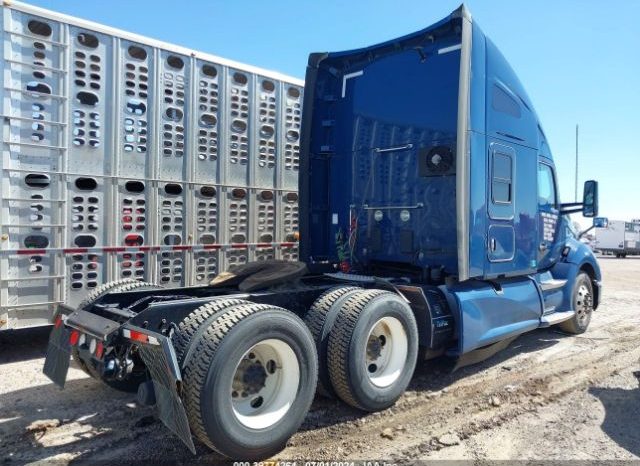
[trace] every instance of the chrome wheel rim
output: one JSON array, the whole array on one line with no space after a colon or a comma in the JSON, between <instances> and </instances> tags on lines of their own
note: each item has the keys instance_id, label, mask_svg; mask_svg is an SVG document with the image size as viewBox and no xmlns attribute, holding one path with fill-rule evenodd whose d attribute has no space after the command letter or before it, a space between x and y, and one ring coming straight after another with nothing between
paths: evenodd
<instances>
[{"instance_id":1,"label":"chrome wheel rim","mask_svg":"<svg viewBox=\"0 0 640 466\"><path fill-rule=\"evenodd\" d=\"M588 324L590 319L593 308L593 299L592 294L590 290L585 284L581 284L578 289L576 296L576 315L578 323L582 326Z\"/></svg>"}]
</instances>

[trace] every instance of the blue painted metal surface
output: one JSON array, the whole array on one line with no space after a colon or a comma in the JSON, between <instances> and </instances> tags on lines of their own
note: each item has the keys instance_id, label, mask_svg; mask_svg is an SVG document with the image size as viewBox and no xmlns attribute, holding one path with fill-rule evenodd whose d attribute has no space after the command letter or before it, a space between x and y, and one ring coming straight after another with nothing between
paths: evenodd
<instances>
[{"instance_id":1,"label":"blue painted metal surface","mask_svg":"<svg viewBox=\"0 0 640 466\"><path fill-rule=\"evenodd\" d=\"M460 355L473 350L528 331L538 328L541 315L541 299L534 280L528 277L504 279L500 284L500 290L488 282L473 281L463 282L452 287L443 287L447 293L451 294L456 301L458 314L463 317L459 322L459 335L458 350Z\"/></svg>"},{"instance_id":2,"label":"blue painted metal surface","mask_svg":"<svg viewBox=\"0 0 640 466\"><path fill-rule=\"evenodd\" d=\"M573 305L571 299L575 279L580 272L584 272L591 276L593 280L595 294L594 298L595 300L594 304L597 309L601 299L601 293L600 289L601 285L602 277L601 271L598 263L590 248L575 237L568 226L569 220L567 217L561 217L561 224L559 228L559 233L562 237L562 241L563 249L568 247L568 255L559 257L561 258L549 269L554 278L566 279L567 283L563 289L562 301L558 309L560 311L567 310L571 310Z\"/></svg>"},{"instance_id":3,"label":"blue painted metal surface","mask_svg":"<svg viewBox=\"0 0 640 466\"><path fill-rule=\"evenodd\" d=\"M348 239L350 235L355 246L348 252L351 263L365 268L373 261L405 263L418 267L443 266L449 274L456 274L455 167L453 163L456 141L460 35L456 23L459 19L439 23L419 33L365 49L328 55L320 64L315 84L309 153L310 201L307 215L310 240L308 258L338 260L336 234ZM443 165L449 163L451 168L436 176L424 176L425 167L420 167L419 158L425 158L432 148L442 148ZM424 39L431 34L434 41Z\"/></svg>"},{"instance_id":4,"label":"blue painted metal surface","mask_svg":"<svg viewBox=\"0 0 640 466\"><path fill-rule=\"evenodd\" d=\"M533 106L517 76L494 44L487 38L475 21L471 23L470 41L464 42L463 23L472 19L462 7L447 18L419 32L366 48L344 52L312 55L308 69L303 120L301 190L301 258L308 262L344 263L363 274L378 270L405 270L417 282L433 282L433 269L445 272L437 280L452 277L447 287L458 326L458 351L462 353L538 327L544 309L570 310L573 284L580 270L590 273L597 289L601 274L593 254L567 231L567 219L559 214L560 201L551 151ZM539 282L551 278L568 279L559 291L542 293ZM468 170L468 185L461 186L461 159ZM457 115L461 100L469 99L468 115ZM455 154L462 137L466 142L467 154ZM457 211L460 195L465 196L465 211ZM550 173L550 181L544 186L540 177ZM469 51L469 64L461 59ZM460 231L468 244L460 244ZM459 270L460 257L466 271ZM495 286L502 287L502 293L496 293ZM463 77L469 79L467 92Z\"/></svg>"}]
</instances>

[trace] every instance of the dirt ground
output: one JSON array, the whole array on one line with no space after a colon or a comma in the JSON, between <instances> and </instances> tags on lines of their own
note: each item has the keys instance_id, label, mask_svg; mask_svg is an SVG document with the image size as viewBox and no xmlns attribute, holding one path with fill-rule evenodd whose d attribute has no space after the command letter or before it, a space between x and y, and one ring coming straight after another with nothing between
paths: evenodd
<instances>
[{"instance_id":1,"label":"dirt ground","mask_svg":"<svg viewBox=\"0 0 640 466\"><path fill-rule=\"evenodd\" d=\"M604 297L587 333L578 337L566 336L554 328L538 330L517 339L504 351L482 363L452 372L453 364L447 358L420 363L408 391L391 410L365 415L339 402L317 398L301 429L277 458L324 461L331 460L383 460L402 463L418 459L463 459L477 461L507 459L640 459L640 388L636 372L640 370L640 258L617 259L606 257L600 260L604 276ZM134 396L116 392L87 377L83 372L72 366L65 391L58 390L42 373L48 330L40 329L0 335L0 456L6 464L58 460L63 463L74 460L109 460L115 462L146 460L188 462L195 457L152 416L152 409L137 407ZM199 444L197 458L205 462L220 460Z\"/></svg>"}]
</instances>

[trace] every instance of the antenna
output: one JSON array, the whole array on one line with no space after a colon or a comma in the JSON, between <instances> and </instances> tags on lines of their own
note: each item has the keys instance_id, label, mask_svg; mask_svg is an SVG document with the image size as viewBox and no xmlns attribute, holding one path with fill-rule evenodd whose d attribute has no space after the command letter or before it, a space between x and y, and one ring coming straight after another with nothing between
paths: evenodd
<instances>
[{"instance_id":1,"label":"antenna","mask_svg":"<svg viewBox=\"0 0 640 466\"><path fill-rule=\"evenodd\" d=\"M575 202L578 202L578 176L579 160L578 153L579 155L578 149L578 145L579 127L577 123L576 125L575 136Z\"/></svg>"}]
</instances>

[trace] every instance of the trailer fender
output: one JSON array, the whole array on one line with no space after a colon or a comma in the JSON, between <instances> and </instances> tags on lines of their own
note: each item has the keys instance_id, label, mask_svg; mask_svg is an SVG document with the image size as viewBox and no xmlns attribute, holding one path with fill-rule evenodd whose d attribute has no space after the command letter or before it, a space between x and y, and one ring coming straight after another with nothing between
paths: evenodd
<instances>
[{"instance_id":1,"label":"trailer fender","mask_svg":"<svg viewBox=\"0 0 640 466\"><path fill-rule=\"evenodd\" d=\"M164 423L166 427L182 440L192 453L196 453L185 409L179 394L182 388L182 379L175 351L171 342L170 338L155 332L128 324L124 325L122 332L123 336L139 347L139 353L149 372L152 380L156 402L156 410L158 418Z\"/></svg>"}]
</instances>

